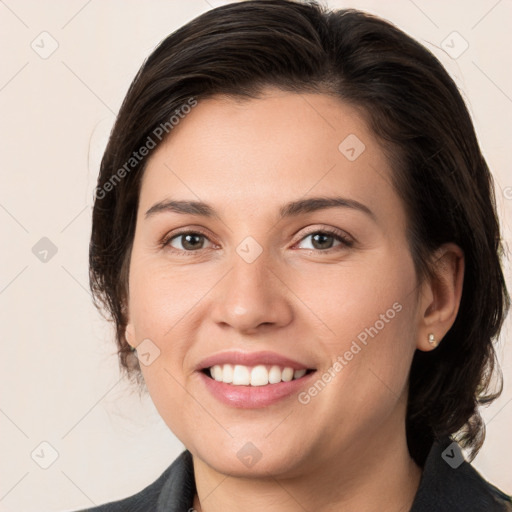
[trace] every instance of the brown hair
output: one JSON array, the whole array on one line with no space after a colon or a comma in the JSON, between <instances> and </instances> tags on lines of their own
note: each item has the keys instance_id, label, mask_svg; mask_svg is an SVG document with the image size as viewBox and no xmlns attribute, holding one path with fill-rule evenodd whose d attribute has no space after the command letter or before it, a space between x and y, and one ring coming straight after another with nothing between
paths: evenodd
<instances>
[{"instance_id":1,"label":"brown hair","mask_svg":"<svg viewBox=\"0 0 512 512\"><path fill-rule=\"evenodd\" d=\"M331 11L313 1L257 0L229 4L206 12L166 37L146 60L130 86L116 120L102 160L94 206L90 252L90 285L97 308L106 308L115 325L121 369L141 383L138 363L125 338L129 261L134 234L140 184L147 158L135 159L133 155L151 139L158 145L162 125L171 134L170 119L184 110L182 106L220 93L235 98L257 98L264 86L275 86L285 91L327 93L358 108L381 143L394 169L393 181L406 207L408 218L408 237L419 280L431 276L433 251L445 242L454 242L464 250L466 271L460 309L454 324L437 349L429 352L416 351L411 367L406 425L410 455L422 466L434 438L459 432L459 442L470 451L471 460L483 443L485 431L477 406L494 400L502 391L488 394L493 370L498 370L493 342L500 330L510 302L501 267L501 243L491 174L481 152L469 114L457 87L441 64L427 49L387 21L353 9Z\"/></svg>"}]
</instances>

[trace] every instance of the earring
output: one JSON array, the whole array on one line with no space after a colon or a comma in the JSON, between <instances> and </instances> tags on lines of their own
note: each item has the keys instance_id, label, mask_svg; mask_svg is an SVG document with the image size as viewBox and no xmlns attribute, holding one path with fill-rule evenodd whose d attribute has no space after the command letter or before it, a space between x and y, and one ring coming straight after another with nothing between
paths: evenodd
<instances>
[{"instance_id":1,"label":"earring","mask_svg":"<svg viewBox=\"0 0 512 512\"><path fill-rule=\"evenodd\" d=\"M136 349L136 347L132 345L131 344L128 338L129 338L128 334L128 330L126 327L124 337L126 342L130 347L130 352L134 352Z\"/></svg>"},{"instance_id":2,"label":"earring","mask_svg":"<svg viewBox=\"0 0 512 512\"><path fill-rule=\"evenodd\" d=\"M437 345L437 342L433 333L430 333L428 337L428 340L429 342L432 346L434 349Z\"/></svg>"}]
</instances>

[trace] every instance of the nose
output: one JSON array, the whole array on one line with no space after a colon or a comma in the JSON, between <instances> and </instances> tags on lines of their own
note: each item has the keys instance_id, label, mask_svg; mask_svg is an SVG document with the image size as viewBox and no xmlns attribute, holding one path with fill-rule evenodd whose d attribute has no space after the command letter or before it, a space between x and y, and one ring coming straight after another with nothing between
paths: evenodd
<instances>
[{"instance_id":1,"label":"nose","mask_svg":"<svg viewBox=\"0 0 512 512\"><path fill-rule=\"evenodd\" d=\"M240 333L249 334L255 334L263 330L287 326L292 321L293 313L291 300L293 295L279 274L279 270L263 252L256 260L249 263L237 254L234 254L231 269L215 288L215 294L213 298L212 312L213 320L224 328L230 327Z\"/></svg>"}]
</instances>

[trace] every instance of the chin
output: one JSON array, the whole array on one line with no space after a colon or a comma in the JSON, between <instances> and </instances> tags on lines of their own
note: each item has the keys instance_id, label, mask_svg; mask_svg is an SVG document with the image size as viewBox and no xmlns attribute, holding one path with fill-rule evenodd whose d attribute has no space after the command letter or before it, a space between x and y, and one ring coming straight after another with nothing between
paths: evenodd
<instances>
[{"instance_id":1,"label":"chin","mask_svg":"<svg viewBox=\"0 0 512 512\"><path fill-rule=\"evenodd\" d=\"M304 471L304 451L289 443L283 444L279 447L272 443L261 443L257 444L249 442L242 443L236 439L224 446L219 445L214 449L207 447L196 449L189 449L193 454L217 472L228 475L247 478L282 477L292 477Z\"/></svg>"}]
</instances>

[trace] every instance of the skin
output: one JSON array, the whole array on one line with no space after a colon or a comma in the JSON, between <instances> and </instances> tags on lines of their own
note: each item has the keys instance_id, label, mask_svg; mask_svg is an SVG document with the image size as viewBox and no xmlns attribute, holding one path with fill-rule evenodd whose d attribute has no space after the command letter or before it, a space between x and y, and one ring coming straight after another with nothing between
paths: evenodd
<instances>
[{"instance_id":1,"label":"skin","mask_svg":"<svg viewBox=\"0 0 512 512\"><path fill-rule=\"evenodd\" d=\"M194 509L206 511L388 511L409 510L420 481L421 471L408 454L405 432L408 373L415 350L433 350L427 339L430 332L440 341L455 321L461 294L464 256L458 247L448 243L433 256L438 262L434 279L419 284L406 238L406 217L402 201L391 184L391 166L374 136L356 109L324 94L296 94L268 88L260 99L239 101L219 96L200 102L151 156L143 179L130 266L127 341L135 347L148 337L161 353L149 366L141 365L147 388L163 420L193 455L197 491ZM208 392L195 369L201 359L229 349L250 352L269 350L306 363L321 376L344 354L361 332L373 325L397 302L402 308L308 404L302 404L295 395L262 409L237 409L220 402ZM350 207L330 208L279 220L278 209L289 201L320 196L342 196L368 206L373 216ZM145 217L146 212L157 202L169 199L205 201L215 208L219 219L166 211ZM365 144L365 150L352 162L337 147L351 133ZM263 251L251 264L237 254L237 246L250 235ZM236 454L248 442L255 444L262 458L251 467L244 466ZM165 248L158 241L182 228L205 236L194 239L192 249L182 237L175 237ZM316 241L312 235L332 227L354 242L349 247L334 237Z\"/></svg>"}]
</instances>

